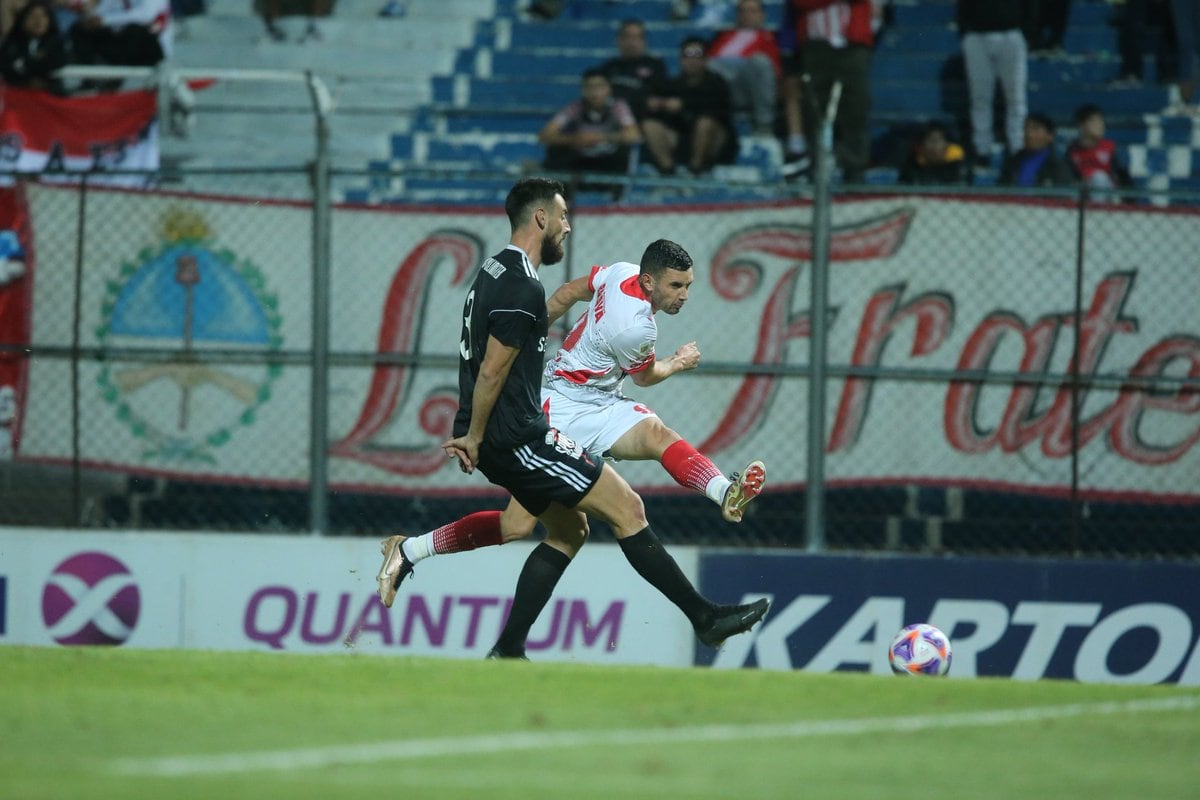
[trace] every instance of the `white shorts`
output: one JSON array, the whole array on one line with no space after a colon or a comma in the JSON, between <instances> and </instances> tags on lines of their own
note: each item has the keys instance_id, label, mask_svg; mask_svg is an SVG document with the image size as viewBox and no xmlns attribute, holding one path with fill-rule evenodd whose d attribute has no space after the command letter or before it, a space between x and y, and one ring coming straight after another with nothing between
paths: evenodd
<instances>
[{"instance_id":1,"label":"white shorts","mask_svg":"<svg viewBox=\"0 0 1200 800\"><path fill-rule=\"evenodd\" d=\"M547 416L549 424L580 444L595 457L615 460L608 451L619 438L641 421L658 416L651 409L639 402L619 395L589 390L581 390L568 394L544 385L541 391L542 407Z\"/></svg>"}]
</instances>

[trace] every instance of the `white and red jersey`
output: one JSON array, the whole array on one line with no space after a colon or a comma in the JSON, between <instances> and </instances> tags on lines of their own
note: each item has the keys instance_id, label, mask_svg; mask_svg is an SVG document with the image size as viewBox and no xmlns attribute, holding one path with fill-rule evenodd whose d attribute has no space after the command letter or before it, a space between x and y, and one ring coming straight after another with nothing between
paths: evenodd
<instances>
[{"instance_id":1,"label":"white and red jersey","mask_svg":"<svg viewBox=\"0 0 1200 800\"><path fill-rule=\"evenodd\" d=\"M872 23L874 14L872 0L790 0L796 17L796 34L799 42L816 41L826 41L835 48L843 48L849 45L873 46L874 37Z\"/></svg>"},{"instance_id":2,"label":"white and red jersey","mask_svg":"<svg viewBox=\"0 0 1200 800\"><path fill-rule=\"evenodd\" d=\"M570 394L578 394L577 388L619 394L624 376L650 368L654 364L657 328L650 302L638 284L639 264L618 262L611 265L593 267L589 280L593 295L585 314L581 316L564 341L557 355L546 365L544 386Z\"/></svg>"}]
</instances>

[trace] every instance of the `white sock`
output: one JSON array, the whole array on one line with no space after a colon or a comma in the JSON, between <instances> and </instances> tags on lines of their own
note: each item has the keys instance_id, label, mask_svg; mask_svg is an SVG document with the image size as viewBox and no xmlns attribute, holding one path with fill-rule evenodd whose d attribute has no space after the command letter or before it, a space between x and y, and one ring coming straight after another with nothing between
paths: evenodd
<instances>
[{"instance_id":1,"label":"white sock","mask_svg":"<svg viewBox=\"0 0 1200 800\"><path fill-rule=\"evenodd\" d=\"M705 490L705 495L719 505L722 503L728 488L732 482L727 476L719 475L710 480L707 484Z\"/></svg>"},{"instance_id":2,"label":"white sock","mask_svg":"<svg viewBox=\"0 0 1200 800\"><path fill-rule=\"evenodd\" d=\"M794 154L800 154L808 151L806 137L802 134L791 134L787 137L786 148L787 152Z\"/></svg>"},{"instance_id":3,"label":"white sock","mask_svg":"<svg viewBox=\"0 0 1200 800\"><path fill-rule=\"evenodd\" d=\"M431 532L422 535L405 539L401 544L401 548L406 559L414 564L422 560L435 554L433 547L433 533Z\"/></svg>"}]
</instances>

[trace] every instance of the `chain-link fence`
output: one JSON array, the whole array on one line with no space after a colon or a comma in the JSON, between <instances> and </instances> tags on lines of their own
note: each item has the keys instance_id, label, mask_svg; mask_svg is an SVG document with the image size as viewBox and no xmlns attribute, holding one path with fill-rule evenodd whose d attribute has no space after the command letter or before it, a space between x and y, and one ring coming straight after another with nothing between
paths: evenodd
<instances>
[{"instance_id":1,"label":"chain-link fence","mask_svg":"<svg viewBox=\"0 0 1200 800\"><path fill-rule=\"evenodd\" d=\"M658 316L660 356L693 339L704 354L700 367L649 389L626 388L726 471L759 457L769 465L768 488L739 526L725 525L713 503L676 485L656 462L615 465L645 497L650 522L670 542L801 548L1195 557L1200 551L1200 338L1193 306L1200 295L1200 227L1193 198L1159 195L1097 200L1071 193L836 191L829 200L805 188L621 179L617 189L575 191L567 259L541 272L548 289L601 263L638 259L647 242L664 237L683 243L696 260L696 280L683 313ZM463 290L479 260L508 242L502 199L514 176L324 171L318 163L294 169L171 171L168 190L130 191L81 182L22 181L8 190L9 224L25 271L0 289L0 524L161 529L308 531L337 535L419 532L481 507L501 508L507 499L477 476L463 477L440 451L457 403L457 339ZM373 185L425 201L401 205L334 204L329 185ZM818 338L826 355L819 371L811 359ZM814 395L825 405L822 421L810 418Z\"/></svg>"}]
</instances>

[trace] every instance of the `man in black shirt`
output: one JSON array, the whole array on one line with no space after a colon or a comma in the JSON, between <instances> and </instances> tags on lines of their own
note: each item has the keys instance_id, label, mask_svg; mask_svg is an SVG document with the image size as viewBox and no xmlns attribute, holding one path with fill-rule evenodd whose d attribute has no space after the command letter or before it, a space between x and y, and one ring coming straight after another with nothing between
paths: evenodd
<instances>
[{"instance_id":1,"label":"man in black shirt","mask_svg":"<svg viewBox=\"0 0 1200 800\"><path fill-rule=\"evenodd\" d=\"M557 263L563 257L563 241L570 232L563 186L555 181L531 177L517 182L505 202L512 231L509 246L482 263L465 301L460 346L460 406L451 437L442 446L467 474L478 468L492 482L507 489L517 502L503 512L477 512L419 537L392 536L382 542L383 563L377 579L380 600L390 608L399 587L418 561L433 555L465 551L528 536L525 510L537 517L547 530L546 540L532 551L520 576L505 632L490 655L499 658L524 658L523 646L529 630L588 533L588 513L608 522L634 570L683 610L701 641L716 647L727 637L750 629L770 608L766 600L744 605L716 605L700 595L663 547L646 520L642 500L611 466L593 460L582 447L549 426L540 407L540 387L548 325L580 297L567 297L569 282L547 300L537 272L541 265Z\"/></svg>"},{"instance_id":2,"label":"man in black shirt","mask_svg":"<svg viewBox=\"0 0 1200 800\"><path fill-rule=\"evenodd\" d=\"M693 174L708 172L715 164L732 164L736 160L738 149L737 135L733 124L731 91L726 81L707 67L706 42L698 37L688 37L680 48L680 76L652 88L646 104L648 115L642 124L646 149L659 172L667 176L674 173L677 162L682 161Z\"/></svg>"},{"instance_id":3,"label":"man in black shirt","mask_svg":"<svg viewBox=\"0 0 1200 800\"><path fill-rule=\"evenodd\" d=\"M640 122L646 115L646 101L650 88L667 81L668 75L664 59L647 54L645 26L641 20L630 18L622 21L617 34L617 56L603 63L599 68L609 79L614 96L625 101Z\"/></svg>"}]
</instances>

